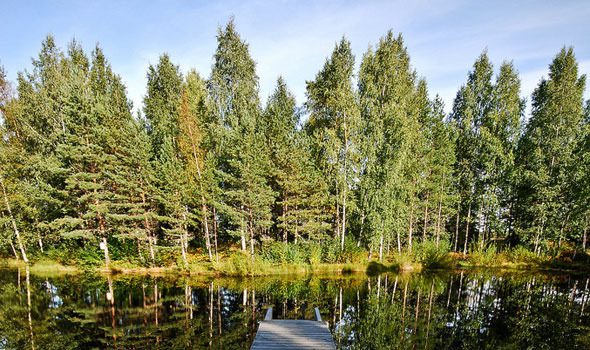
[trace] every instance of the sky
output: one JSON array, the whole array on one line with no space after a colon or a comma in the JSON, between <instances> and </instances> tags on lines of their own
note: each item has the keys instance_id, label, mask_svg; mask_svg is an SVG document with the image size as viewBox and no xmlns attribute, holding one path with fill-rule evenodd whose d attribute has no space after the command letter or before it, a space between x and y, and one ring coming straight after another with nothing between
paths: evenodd
<instances>
[{"instance_id":1,"label":"sky","mask_svg":"<svg viewBox=\"0 0 590 350\"><path fill-rule=\"evenodd\" d=\"M249 45L251 55L256 62L262 102L271 93L279 76L283 76L300 105L304 102L306 81L313 80L337 42L344 36L350 41L358 66L364 52L390 30L403 35L414 68L419 76L427 80L431 97L440 94L449 112L457 90L464 83L475 59L486 49L497 71L503 60L512 61L518 70L522 81L521 95L530 101L530 95L542 76L547 77L548 65L563 46L574 46L581 73L590 73L590 1L502 1L425 0L403 1L294 1L289 0L259 1L158 1L102 1L96 0L74 1L49 1L3 0L0 4L3 14L0 21L0 65L4 66L10 80L15 81L17 72L32 69L31 58L36 56L46 35L52 34L63 49L74 37L89 53L99 42L116 73L121 76L136 110L141 107L145 91L147 66L157 63L159 55L167 52L184 73L194 67L204 78L209 76L215 51L217 30L233 17L239 33Z\"/></svg>"}]
</instances>

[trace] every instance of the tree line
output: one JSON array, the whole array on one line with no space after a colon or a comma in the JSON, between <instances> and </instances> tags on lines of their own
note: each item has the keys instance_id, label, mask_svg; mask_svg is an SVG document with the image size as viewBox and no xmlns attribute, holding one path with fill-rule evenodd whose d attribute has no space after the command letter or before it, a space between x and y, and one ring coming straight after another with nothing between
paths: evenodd
<instances>
[{"instance_id":1,"label":"tree line","mask_svg":"<svg viewBox=\"0 0 590 350\"><path fill-rule=\"evenodd\" d=\"M425 80L413 68L403 38L390 31L363 55L357 72L349 41L342 37L313 80L307 82L307 99L300 107L282 77L264 106L259 97L259 79L247 43L238 35L233 20L218 30L214 63L207 79L192 69L184 74L166 53L147 72L147 87L141 112L134 115L121 77L114 72L99 45L88 55L75 40L62 52L51 35L45 39L31 69L18 73L17 82L8 82L4 70L0 70L0 196L0 247L2 254L29 261L29 255L73 254L84 259L103 259L108 267L112 257L138 259L145 264L158 264L168 255L186 264L190 252L200 251L211 261L219 261L221 252L237 248L253 256L270 243L335 245L341 250L366 248L370 258L411 251L422 241L449 245L453 250L465 253L490 246L524 246L541 255L567 249L586 249L590 214L590 104L584 102L585 75L579 74L573 48L563 48L550 64L548 78L542 78L530 98L532 112L526 116L518 72L511 61L502 62L497 72L485 51L476 60L447 115L439 95L431 99Z\"/></svg>"}]
</instances>

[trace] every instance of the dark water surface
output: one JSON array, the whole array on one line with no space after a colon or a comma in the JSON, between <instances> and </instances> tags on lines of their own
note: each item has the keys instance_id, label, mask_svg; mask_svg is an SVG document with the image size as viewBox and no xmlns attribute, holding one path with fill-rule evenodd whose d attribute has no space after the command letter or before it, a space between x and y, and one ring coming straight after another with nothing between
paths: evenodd
<instances>
[{"instance_id":1,"label":"dark water surface","mask_svg":"<svg viewBox=\"0 0 590 350\"><path fill-rule=\"evenodd\" d=\"M451 273L389 274L377 276L353 275L340 277L245 278L239 279L130 276L108 277L82 274L73 276L43 277L31 275L22 270L0 270L0 349L91 349L98 348L133 349L248 349L268 306L273 306L274 318L314 319L314 307L319 307L324 320L328 321L339 348L370 349L590 349L590 289L588 276L532 274L464 271Z\"/></svg>"}]
</instances>

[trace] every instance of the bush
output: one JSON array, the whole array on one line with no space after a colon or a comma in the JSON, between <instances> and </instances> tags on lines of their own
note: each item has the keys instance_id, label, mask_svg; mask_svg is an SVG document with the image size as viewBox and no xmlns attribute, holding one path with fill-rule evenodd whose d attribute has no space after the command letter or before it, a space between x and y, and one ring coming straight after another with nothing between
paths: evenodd
<instances>
[{"instance_id":1,"label":"bush","mask_svg":"<svg viewBox=\"0 0 590 350\"><path fill-rule=\"evenodd\" d=\"M507 256L508 260L514 263L537 263L539 259L535 253L523 246L518 246L508 251Z\"/></svg>"},{"instance_id":2,"label":"bush","mask_svg":"<svg viewBox=\"0 0 590 350\"><path fill-rule=\"evenodd\" d=\"M287 263L287 245L283 243L277 242L273 242L263 246L260 254L262 259L268 262L272 263L276 263L283 264Z\"/></svg>"},{"instance_id":3,"label":"bush","mask_svg":"<svg viewBox=\"0 0 590 350\"><path fill-rule=\"evenodd\" d=\"M404 250L400 253L396 253L393 257L393 263L401 267L413 265L415 257L411 254L405 250Z\"/></svg>"},{"instance_id":4,"label":"bush","mask_svg":"<svg viewBox=\"0 0 590 350\"><path fill-rule=\"evenodd\" d=\"M237 275L244 276L249 274L251 269L251 258L249 254L245 252L241 251L236 251L230 255L228 259L229 263L227 266L227 270L226 272L232 275Z\"/></svg>"},{"instance_id":5,"label":"bush","mask_svg":"<svg viewBox=\"0 0 590 350\"><path fill-rule=\"evenodd\" d=\"M451 260L449 256L450 248L450 243L445 240L440 241L438 247L433 239L417 243L414 249L414 256L416 261L421 263L426 268L436 268L449 266L451 264Z\"/></svg>"},{"instance_id":6,"label":"bush","mask_svg":"<svg viewBox=\"0 0 590 350\"><path fill-rule=\"evenodd\" d=\"M333 239L322 242L322 258L323 262L330 263L338 263L340 258L340 253L341 251L340 244L337 239Z\"/></svg>"},{"instance_id":7,"label":"bush","mask_svg":"<svg viewBox=\"0 0 590 350\"><path fill-rule=\"evenodd\" d=\"M481 266L485 266L494 265L494 263L497 263L496 258L497 260L496 247L492 245L483 250L479 247L473 250L469 257L469 261L474 265Z\"/></svg>"},{"instance_id":8,"label":"bush","mask_svg":"<svg viewBox=\"0 0 590 350\"><path fill-rule=\"evenodd\" d=\"M302 264L307 262L308 258L308 254L304 245L305 244L297 244L291 243L286 245L286 262L290 264Z\"/></svg>"},{"instance_id":9,"label":"bush","mask_svg":"<svg viewBox=\"0 0 590 350\"><path fill-rule=\"evenodd\" d=\"M304 264L309 261L310 251L307 243L289 243L273 242L262 247L260 255L265 262L277 264Z\"/></svg>"},{"instance_id":10,"label":"bush","mask_svg":"<svg viewBox=\"0 0 590 350\"><path fill-rule=\"evenodd\" d=\"M322 262L322 248L320 244L316 243L310 243L307 245L308 249L308 258L307 260L310 265L313 265L318 264Z\"/></svg>"}]
</instances>

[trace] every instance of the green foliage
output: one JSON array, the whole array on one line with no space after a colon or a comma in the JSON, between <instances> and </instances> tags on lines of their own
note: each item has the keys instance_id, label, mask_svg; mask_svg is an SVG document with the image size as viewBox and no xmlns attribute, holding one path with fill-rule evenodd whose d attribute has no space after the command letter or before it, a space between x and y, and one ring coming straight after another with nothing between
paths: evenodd
<instances>
[{"instance_id":1,"label":"green foliage","mask_svg":"<svg viewBox=\"0 0 590 350\"><path fill-rule=\"evenodd\" d=\"M482 249L479 244L473 247L469 256L469 261L472 265L485 267L488 266L492 266L496 264L500 263L496 248L494 245L491 245L486 248Z\"/></svg>"},{"instance_id":2,"label":"green foliage","mask_svg":"<svg viewBox=\"0 0 590 350\"><path fill-rule=\"evenodd\" d=\"M307 264L314 265L322 263L350 263L357 264L366 261L366 252L363 248L358 248L353 244L347 244L346 248L344 252L340 249L340 243L337 239L321 244L313 242L297 243L289 243L273 242L264 246L261 250L260 255L264 261L276 264Z\"/></svg>"},{"instance_id":3,"label":"green foliage","mask_svg":"<svg viewBox=\"0 0 590 350\"><path fill-rule=\"evenodd\" d=\"M390 31L365 53L357 73L350 41L341 39L312 81L306 83L307 99L301 108L281 77L263 109L260 99L257 66L232 19L218 31L214 63L206 81L196 70L184 74L166 53L148 68L143 114L135 117L122 80L112 69L100 46L87 54L75 40L62 51L50 35L43 42L31 70L19 73L14 90L0 67L0 253L4 256L43 258L94 266L116 259L119 268L127 266L198 266L204 250L212 266L225 266L236 274L259 274L275 266L305 270L321 263L360 265L371 255L406 267L417 261L427 268L447 265L450 247L467 255L470 244L472 265L498 265L501 261L536 263L541 253L575 263L579 252L587 249L590 219L590 103L584 104L585 76L581 74L572 48L563 48L550 65L548 77L540 82L532 97L532 114L523 129L524 108L518 72L512 63L503 62L496 71L486 52L477 58L447 117L440 97L431 99L427 84L413 68L403 37ZM519 248L495 255L493 243L501 241L533 248L533 253ZM238 244L242 252L225 255Z\"/></svg>"},{"instance_id":4,"label":"green foliage","mask_svg":"<svg viewBox=\"0 0 590 350\"><path fill-rule=\"evenodd\" d=\"M308 262L307 255L306 246L302 244L273 242L266 246L261 251L261 255L263 259L271 263L286 264L300 264Z\"/></svg>"},{"instance_id":5,"label":"green foliage","mask_svg":"<svg viewBox=\"0 0 590 350\"><path fill-rule=\"evenodd\" d=\"M309 264L313 266L322 262L322 248L321 244L313 242L311 242L307 244L308 252L308 258L307 260Z\"/></svg>"},{"instance_id":6,"label":"green foliage","mask_svg":"<svg viewBox=\"0 0 590 350\"><path fill-rule=\"evenodd\" d=\"M508 260L514 263L519 263L532 264L539 263L540 259L534 252L530 250L523 246L517 246L508 251L506 255L507 255Z\"/></svg>"},{"instance_id":7,"label":"green foliage","mask_svg":"<svg viewBox=\"0 0 590 350\"><path fill-rule=\"evenodd\" d=\"M450 248L450 244L447 240L440 241L438 245L435 240L426 240L418 243L414 249L413 252L416 261L422 264L426 268L441 268L450 266L452 262L449 256Z\"/></svg>"}]
</instances>

